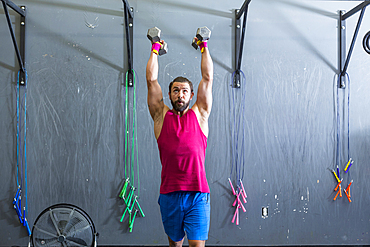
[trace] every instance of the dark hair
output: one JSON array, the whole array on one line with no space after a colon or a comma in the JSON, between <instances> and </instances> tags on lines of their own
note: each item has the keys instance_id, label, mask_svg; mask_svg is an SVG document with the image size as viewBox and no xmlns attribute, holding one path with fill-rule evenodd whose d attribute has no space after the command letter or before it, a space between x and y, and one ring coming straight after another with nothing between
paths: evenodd
<instances>
[{"instance_id":1,"label":"dark hair","mask_svg":"<svg viewBox=\"0 0 370 247\"><path fill-rule=\"evenodd\" d=\"M178 82L183 83L185 82L189 84L191 91L192 93L193 91L193 85L191 81L184 77L180 76L176 78L169 84L169 92L171 92L172 87L174 83L174 82Z\"/></svg>"}]
</instances>

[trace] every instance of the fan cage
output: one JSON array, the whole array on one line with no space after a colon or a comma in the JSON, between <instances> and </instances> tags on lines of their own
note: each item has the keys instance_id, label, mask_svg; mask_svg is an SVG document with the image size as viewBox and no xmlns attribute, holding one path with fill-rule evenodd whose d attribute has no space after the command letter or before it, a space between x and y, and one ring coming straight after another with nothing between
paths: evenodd
<instances>
[{"instance_id":1,"label":"fan cage","mask_svg":"<svg viewBox=\"0 0 370 247\"><path fill-rule=\"evenodd\" d=\"M32 229L31 239L33 247L40 247L59 246L63 247L70 246L96 246L96 239L97 235L93 221L85 211L75 205L62 203L51 206L42 211L36 219L35 223Z\"/></svg>"}]
</instances>

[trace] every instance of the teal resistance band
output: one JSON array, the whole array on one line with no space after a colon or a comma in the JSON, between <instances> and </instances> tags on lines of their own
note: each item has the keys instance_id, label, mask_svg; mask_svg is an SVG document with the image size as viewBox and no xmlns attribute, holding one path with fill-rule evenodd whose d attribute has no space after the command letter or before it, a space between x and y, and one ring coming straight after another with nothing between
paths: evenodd
<instances>
[{"instance_id":1,"label":"teal resistance band","mask_svg":"<svg viewBox=\"0 0 370 247\"><path fill-rule=\"evenodd\" d=\"M125 181L122 189L119 196L124 202L126 207L120 220L122 223L127 212L129 216L129 231L132 232L133 228L134 221L137 215L138 211L142 217L145 217L144 212L143 212L137 199L139 195L140 187L139 171L138 154L138 147L137 140L135 144L135 139L137 139L137 132L135 132L135 124L137 120L136 111L136 82L135 71L132 70L134 75L133 82L134 82L133 87L133 114L132 135L131 156L131 160L128 156L129 147L128 143L129 129L129 124L128 107L129 103L128 96L128 72L126 72L125 107L125 168ZM137 188L134 186L135 182L135 149L136 151L137 183ZM134 194L137 189L138 196Z\"/></svg>"},{"instance_id":2,"label":"teal resistance band","mask_svg":"<svg viewBox=\"0 0 370 247\"><path fill-rule=\"evenodd\" d=\"M138 191L137 189L138 196L139 198L140 188L140 180L139 171L138 152L137 133L137 131L135 131L136 127L137 119L137 114L136 106L137 102L136 95L136 74L134 70L133 73L133 83L134 81L133 88L133 125L132 130L133 128L132 141L132 155L131 160L132 172L132 176L134 179L134 163L136 163L136 167L137 175L137 185ZM136 153L136 162L135 161L135 151ZM127 77L127 72L126 74L126 79Z\"/></svg>"},{"instance_id":3,"label":"teal resistance band","mask_svg":"<svg viewBox=\"0 0 370 247\"><path fill-rule=\"evenodd\" d=\"M134 75L133 84L133 111L132 130L132 136L131 159L130 163L131 167L131 170L132 184L134 184L135 180L134 159L135 155L134 143L135 145L135 114L136 116L135 102L136 100L135 95L136 97L135 92L136 86L135 77ZM126 72L126 81L128 81L128 72ZM128 98L127 96L126 98Z\"/></svg>"},{"instance_id":4,"label":"teal resistance band","mask_svg":"<svg viewBox=\"0 0 370 247\"><path fill-rule=\"evenodd\" d=\"M128 142L128 86L127 73L126 75L125 93L125 150L124 154L125 172L125 178L127 178L128 177L126 167L127 169L127 162Z\"/></svg>"}]
</instances>

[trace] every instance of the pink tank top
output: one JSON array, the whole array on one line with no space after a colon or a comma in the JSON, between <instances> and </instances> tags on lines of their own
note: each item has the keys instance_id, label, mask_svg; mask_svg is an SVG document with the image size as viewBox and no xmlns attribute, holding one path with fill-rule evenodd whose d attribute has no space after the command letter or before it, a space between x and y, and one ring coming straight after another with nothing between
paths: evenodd
<instances>
[{"instance_id":1,"label":"pink tank top","mask_svg":"<svg viewBox=\"0 0 370 247\"><path fill-rule=\"evenodd\" d=\"M176 115L170 110L166 113L160 135L157 140L162 167L160 193L164 194L176 191L194 191L208 193L210 192L206 177L204 164L205 158L205 152L207 145L207 138L204 134L201 129L194 111L190 109L182 116Z\"/></svg>"}]
</instances>

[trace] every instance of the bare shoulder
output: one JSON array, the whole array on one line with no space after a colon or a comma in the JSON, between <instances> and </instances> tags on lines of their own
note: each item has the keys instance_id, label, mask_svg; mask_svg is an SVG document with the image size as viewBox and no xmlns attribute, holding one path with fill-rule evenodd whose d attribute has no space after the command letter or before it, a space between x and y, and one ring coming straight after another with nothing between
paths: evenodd
<instances>
[{"instance_id":1,"label":"bare shoulder","mask_svg":"<svg viewBox=\"0 0 370 247\"><path fill-rule=\"evenodd\" d=\"M202 110L202 108L199 108L199 107L196 102L192 107L191 109L193 110L196 116L201 129L206 137L208 137L209 128L208 125L209 113L206 111Z\"/></svg>"},{"instance_id":2,"label":"bare shoulder","mask_svg":"<svg viewBox=\"0 0 370 247\"><path fill-rule=\"evenodd\" d=\"M169 109L169 107L168 106L164 104L163 108L160 114L157 114L154 118L153 116L154 127L154 131L156 139L158 139L160 135L162 128L164 120L166 114Z\"/></svg>"}]
</instances>

